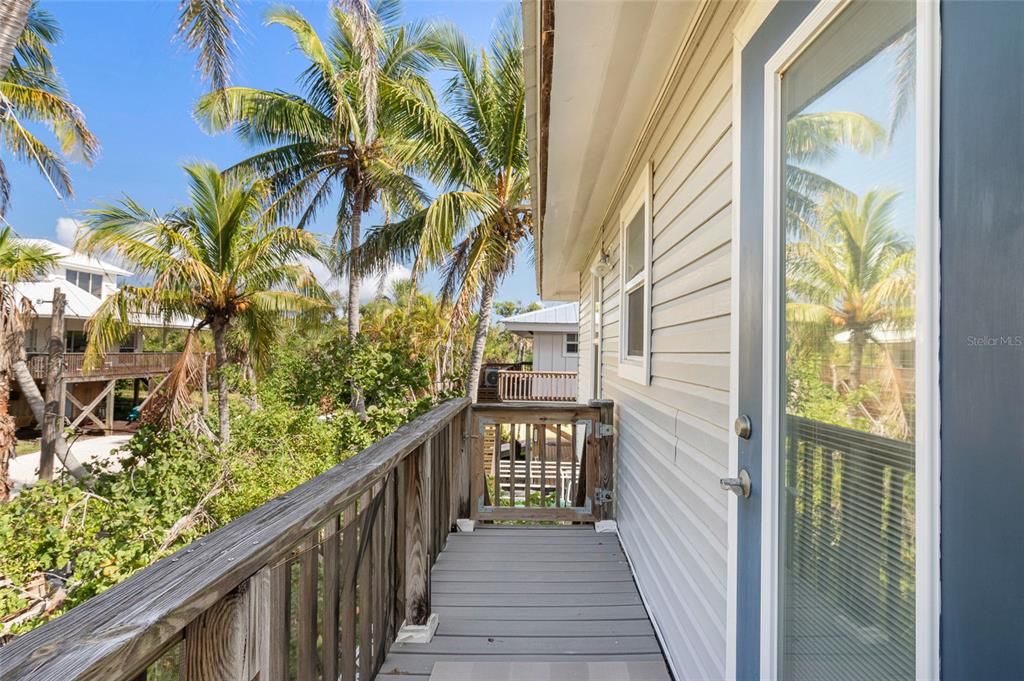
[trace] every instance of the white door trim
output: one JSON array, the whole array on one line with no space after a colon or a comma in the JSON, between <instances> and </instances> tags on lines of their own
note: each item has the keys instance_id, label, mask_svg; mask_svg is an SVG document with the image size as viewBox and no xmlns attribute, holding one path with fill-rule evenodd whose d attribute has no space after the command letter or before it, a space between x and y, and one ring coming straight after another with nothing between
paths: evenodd
<instances>
[{"instance_id":1,"label":"white door trim","mask_svg":"<svg viewBox=\"0 0 1024 681\"><path fill-rule=\"evenodd\" d=\"M916 674L919 679L939 679L939 615L940 611L939 554L939 290L939 115L940 39L939 8L937 0L917 1L916 146L917 241L916 400L915 464L918 493L916 499ZM775 679L778 671L778 494L780 383L777 364L780 324L778 305L781 283L777 266L780 219L779 161L781 152L780 87L782 73L852 0L822 0L765 65L764 239L764 297L762 326L763 380L761 515L761 679ZM736 628L736 500L730 498L729 575L730 582L727 651L727 678L735 678ZM740 129L739 89L741 48L757 29L748 25L734 39L734 120ZM740 141L737 133L734 144L734 273L738 272ZM738 400L738 286L733 286L733 363L731 381L733 414ZM736 470L736 442L730 448L730 470Z\"/></svg>"},{"instance_id":2,"label":"white door trim","mask_svg":"<svg viewBox=\"0 0 1024 681\"><path fill-rule=\"evenodd\" d=\"M918 490L927 491L916 495L916 674L918 679L941 679L940 636L941 586L940 579L940 470L941 466L939 360L940 318L940 217L939 208L941 33L939 0L919 0L917 4L916 93L917 138L916 143L917 250L916 333L915 361L916 365L916 442L915 473Z\"/></svg>"}]
</instances>

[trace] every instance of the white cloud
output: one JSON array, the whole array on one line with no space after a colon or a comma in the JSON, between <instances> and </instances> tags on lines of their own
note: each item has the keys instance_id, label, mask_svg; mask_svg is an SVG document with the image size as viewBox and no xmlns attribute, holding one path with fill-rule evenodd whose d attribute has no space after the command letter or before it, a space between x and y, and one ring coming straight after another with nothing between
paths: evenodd
<instances>
[{"instance_id":1,"label":"white cloud","mask_svg":"<svg viewBox=\"0 0 1024 681\"><path fill-rule=\"evenodd\" d=\"M79 231L82 227L81 223L76 219L69 217L59 217L56 222L56 226L55 230L57 243L69 247L73 246Z\"/></svg>"},{"instance_id":2,"label":"white cloud","mask_svg":"<svg viewBox=\"0 0 1024 681\"><path fill-rule=\"evenodd\" d=\"M411 278L411 269L402 265L394 265L382 276L365 277L361 280L359 300L364 303L369 302L382 293L386 295L391 293L396 282ZM329 268L321 262L311 258L303 258L302 263L310 268L314 276L327 291L339 291L343 296L348 294L348 277L339 278L330 272Z\"/></svg>"}]
</instances>

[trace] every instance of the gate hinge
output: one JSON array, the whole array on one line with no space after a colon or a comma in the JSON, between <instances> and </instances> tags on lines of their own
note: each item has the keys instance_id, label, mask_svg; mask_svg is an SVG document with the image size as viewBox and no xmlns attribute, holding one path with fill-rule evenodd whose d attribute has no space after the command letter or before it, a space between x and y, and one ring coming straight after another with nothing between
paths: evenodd
<instances>
[{"instance_id":1,"label":"gate hinge","mask_svg":"<svg viewBox=\"0 0 1024 681\"><path fill-rule=\"evenodd\" d=\"M614 499L614 495L612 491L598 486L595 490L595 504L599 505L603 505L607 503L611 503Z\"/></svg>"},{"instance_id":2,"label":"gate hinge","mask_svg":"<svg viewBox=\"0 0 1024 681\"><path fill-rule=\"evenodd\" d=\"M598 423L598 437L612 437L614 434L614 427L612 424L602 423Z\"/></svg>"}]
</instances>

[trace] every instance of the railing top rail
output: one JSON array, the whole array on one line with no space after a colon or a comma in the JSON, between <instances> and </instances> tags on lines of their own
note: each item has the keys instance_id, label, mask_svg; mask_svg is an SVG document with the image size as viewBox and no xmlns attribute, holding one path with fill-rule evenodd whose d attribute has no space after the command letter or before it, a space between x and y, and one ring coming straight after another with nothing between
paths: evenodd
<instances>
[{"instance_id":1,"label":"railing top rail","mask_svg":"<svg viewBox=\"0 0 1024 681\"><path fill-rule=\"evenodd\" d=\"M43 626L15 639L0 655L0 679L30 679L34 681L105 680L124 678L141 671L175 640L186 625L266 565L279 560L302 539L376 483L469 405L468 398L448 400L347 460L156 563Z\"/></svg>"}]
</instances>

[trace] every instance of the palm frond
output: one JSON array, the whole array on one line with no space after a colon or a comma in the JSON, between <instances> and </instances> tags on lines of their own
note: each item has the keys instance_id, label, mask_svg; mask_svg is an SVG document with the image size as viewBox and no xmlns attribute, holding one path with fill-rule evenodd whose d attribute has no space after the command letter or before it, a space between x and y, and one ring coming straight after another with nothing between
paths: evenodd
<instances>
[{"instance_id":1,"label":"palm frond","mask_svg":"<svg viewBox=\"0 0 1024 681\"><path fill-rule=\"evenodd\" d=\"M209 84L212 90L222 90L227 86L233 59L234 43L232 32L238 25L237 13L239 8L236 0L180 0L177 32L178 38L191 50L196 53L197 63L200 72Z\"/></svg>"}]
</instances>

